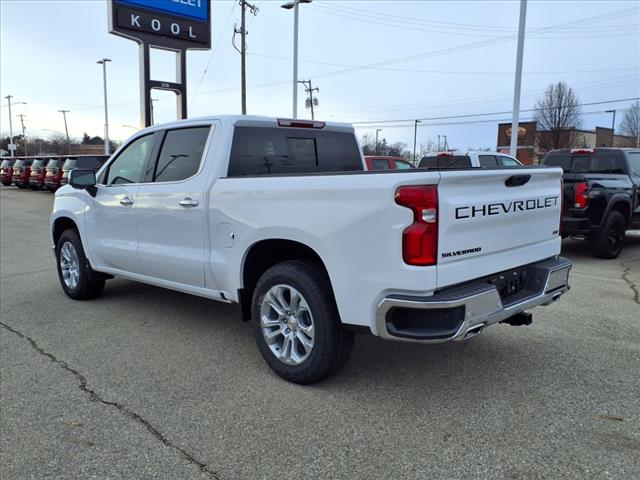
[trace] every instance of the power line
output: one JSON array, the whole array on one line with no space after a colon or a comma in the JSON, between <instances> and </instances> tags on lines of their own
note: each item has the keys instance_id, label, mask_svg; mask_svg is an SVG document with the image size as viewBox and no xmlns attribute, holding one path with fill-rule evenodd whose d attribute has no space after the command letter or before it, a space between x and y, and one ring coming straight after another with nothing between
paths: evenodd
<instances>
[{"instance_id":1,"label":"power line","mask_svg":"<svg viewBox=\"0 0 640 480\"><path fill-rule=\"evenodd\" d=\"M456 115L435 117L428 117L413 119L389 120L368 121L358 122L353 122L353 125L380 125L388 123L411 122L418 120L422 123L426 121L452 119L475 117L499 115L509 114L513 112L510 111L502 111L498 112L489 112L473 114ZM618 103L638 100L640 97L594 102L583 103L575 106L580 107L614 103ZM544 109L534 108L532 109L522 109L518 111L521 113L536 112Z\"/></svg>"}]
</instances>

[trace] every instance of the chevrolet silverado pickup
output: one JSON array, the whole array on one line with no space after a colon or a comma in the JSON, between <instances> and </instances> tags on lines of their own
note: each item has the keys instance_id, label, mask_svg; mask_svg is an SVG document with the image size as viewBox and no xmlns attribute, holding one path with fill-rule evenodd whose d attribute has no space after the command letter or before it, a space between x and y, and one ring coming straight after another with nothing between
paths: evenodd
<instances>
[{"instance_id":1,"label":"chevrolet silverado pickup","mask_svg":"<svg viewBox=\"0 0 640 480\"><path fill-rule=\"evenodd\" d=\"M280 376L295 383L313 383L338 370L348 359L356 332L373 334L389 340L429 343L469 339L495 323L522 325L531 323L530 308L551 304L567 291L570 262L560 257L561 168L521 168L367 171L353 128L348 124L242 116L222 116L188 120L147 128L129 139L98 171L75 169L70 172L68 184L57 191L51 221L51 236L62 290L74 300L99 296L108 278L118 276L215 300L240 304L243 317L252 322L257 346L269 366Z\"/></svg>"},{"instance_id":2,"label":"chevrolet silverado pickup","mask_svg":"<svg viewBox=\"0 0 640 480\"><path fill-rule=\"evenodd\" d=\"M601 148L589 149L563 149L550 152L543 160L543 165L563 168L563 187L564 204L561 227L561 235L579 237L588 239L594 256L607 259L617 258L622 251L626 230L640 228L640 149L622 148Z\"/></svg>"}]
</instances>

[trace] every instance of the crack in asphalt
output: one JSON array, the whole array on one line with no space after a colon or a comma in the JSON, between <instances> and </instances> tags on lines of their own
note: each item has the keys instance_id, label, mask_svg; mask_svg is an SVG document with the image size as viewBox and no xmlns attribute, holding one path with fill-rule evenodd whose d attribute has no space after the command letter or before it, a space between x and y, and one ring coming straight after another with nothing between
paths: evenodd
<instances>
[{"instance_id":1,"label":"crack in asphalt","mask_svg":"<svg viewBox=\"0 0 640 480\"><path fill-rule=\"evenodd\" d=\"M79 382L79 388L85 393L89 395L91 401L103 404L115 408L125 415L142 425L159 441L166 446L176 451L185 459L190 463L196 466L204 473L214 480L221 480L217 472L213 471L203 462L197 459L190 453L183 448L172 443L155 427L147 420L137 413L130 410L125 406L118 403L103 399L102 397L88 386L86 377L65 362L57 358L52 354L42 349L33 339L3 322L0 321L0 326L11 332L17 336L29 342L33 350L45 357L66 371L72 374Z\"/></svg>"},{"instance_id":2,"label":"crack in asphalt","mask_svg":"<svg viewBox=\"0 0 640 480\"><path fill-rule=\"evenodd\" d=\"M627 277L631 270L630 266L625 265L622 261L620 264L624 269L623 273L621 278L625 281L634 294L633 299L635 303L640 304L640 292L637 285L628 278Z\"/></svg>"}]
</instances>

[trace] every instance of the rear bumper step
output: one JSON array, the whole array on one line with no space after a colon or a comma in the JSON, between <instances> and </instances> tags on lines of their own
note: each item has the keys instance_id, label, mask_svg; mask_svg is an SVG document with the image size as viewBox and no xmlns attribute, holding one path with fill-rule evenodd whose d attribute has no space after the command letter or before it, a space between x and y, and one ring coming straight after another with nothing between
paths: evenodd
<instances>
[{"instance_id":1,"label":"rear bumper step","mask_svg":"<svg viewBox=\"0 0 640 480\"><path fill-rule=\"evenodd\" d=\"M487 326L500 322L516 325L526 325L531 323L531 315L523 312L540 305L549 305L569 290L568 277L572 265L569 260L559 257L535 263L528 266L444 289L429 297L421 297L402 295L389 295L378 304L376 316L377 332L380 337L392 340L428 343L433 343L465 339L476 335ZM504 286L495 284L495 278L516 274L521 275L523 270L527 270L526 281L515 294L505 295Z\"/></svg>"}]
</instances>

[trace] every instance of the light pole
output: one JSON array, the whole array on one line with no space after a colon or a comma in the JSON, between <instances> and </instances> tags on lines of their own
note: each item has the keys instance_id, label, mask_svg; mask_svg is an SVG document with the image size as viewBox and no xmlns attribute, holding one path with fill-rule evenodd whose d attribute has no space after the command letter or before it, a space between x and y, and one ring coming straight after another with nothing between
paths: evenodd
<instances>
[{"instance_id":1,"label":"light pole","mask_svg":"<svg viewBox=\"0 0 640 480\"><path fill-rule=\"evenodd\" d=\"M11 101L12 95L8 95L4 98L6 98L8 102L9 126L10 130L10 146L11 158L15 156L15 149L12 149L11 147L14 146L13 142L12 121L12 117L11 108L12 104ZM26 104L26 102L17 102L12 105Z\"/></svg>"},{"instance_id":2,"label":"light pole","mask_svg":"<svg viewBox=\"0 0 640 480\"><path fill-rule=\"evenodd\" d=\"M383 131L381 130L383 129L376 129L376 136L375 153L377 156L378 152L378 138L379 132Z\"/></svg>"},{"instance_id":3,"label":"light pole","mask_svg":"<svg viewBox=\"0 0 640 480\"><path fill-rule=\"evenodd\" d=\"M59 110L57 111L63 114L65 129L66 136L68 149L68 153L71 154L71 150L70 141L68 130L66 117L66 113L67 113L71 112L67 110Z\"/></svg>"},{"instance_id":4,"label":"light pole","mask_svg":"<svg viewBox=\"0 0 640 480\"><path fill-rule=\"evenodd\" d=\"M518 137L520 100L524 43L526 18L526 12L527 0L521 0L520 5L519 25L518 36L517 51L513 107L510 146L510 153L513 157L517 157L517 143Z\"/></svg>"},{"instance_id":5,"label":"light pole","mask_svg":"<svg viewBox=\"0 0 640 480\"><path fill-rule=\"evenodd\" d=\"M419 122L420 124L420 120L415 120L414 129L414 136L413 155L413 159L414 165L416 162L416 152L417 132L417 127Z\"/></svg>"},{"instance_id":6,"label":"light pole","mask_svg":"<svg viewBox=\"0 0 640 480\"><path fill-rule=\"evenodd\" d=\"M299 19L298 8L299 4L304 3L311 3L312 0L293 0L281 5L281 7L288 10L293 8L294 12L294 17L293 62L293 109L292 118L297 119L297 94L298 72L298 17Z\"/></svg>"},{"instance_id":7,"label":"light pole","mask_svg":"<svg viewBox=\"0 0 640 480\"><path fill-rule=\"evenodd\" d=\"M103 58L99 60L98 59L97 64L101 64L103 68L103 76L104 98L105 119L104 146L104 151L106 155L110 154L109 138L108 123L108 113L107 90L106 64L112 60L107 58Z\"/></svg>"},{"instance_id":8,"label":"light pole","mask_svg":"<svg viewBox=\"0 0 640 480\"><path fill-rule=\"evenodd\" d=\"M613 114L612 121L612 138L611 147L614 147L614 143L615 139L614 140L615 125L616 111L615 109L613 110L608 110L604 113L611 113Z\"/></svg>"}]
</instances>

